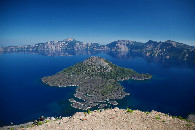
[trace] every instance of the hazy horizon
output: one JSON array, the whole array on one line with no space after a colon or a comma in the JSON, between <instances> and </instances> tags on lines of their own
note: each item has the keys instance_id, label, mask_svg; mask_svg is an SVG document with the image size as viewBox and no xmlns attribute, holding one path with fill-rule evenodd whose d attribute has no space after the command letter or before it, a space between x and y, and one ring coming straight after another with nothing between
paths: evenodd
<instances>
[{"instance_id":1,"label":"hazy horizon","mask_svg":"<svg viewBox=\"0 0 195 130\"><path fill-rule=\"evenodd\" d=\"M61 41L68 38L65 38L64 39L52 40L45 41L41 40L38 42L39 41L35 42L37 41L31 42L27 41L29 42L20 43L16 43L4 44L0 44L0 47L16 46L21 46L30 45L34 45L40 43L44 43L52 41ZM101 45L106 45L112 42L120 40L129 40L139 42L145 43L149 41L150 40L159 42L161 42L160 41L151 39L147 40L137 41L139 40L124 39L120 39L111 41L107 43L102 43L96 42L90 41L92 42L88 42L88 40L82 41L78 39L74 38L73 39L77 40L81 42L88 43L99 43ZM188 44L183 42L175 41L176 42L182 43L185 44L192 46L194 46L195 48L195 44ZM162 43L163 42L164 42L168 40L174 41L175 40L168 39L166 40L161 40ZM71 37L67 37L69 38L73 38Z\"/></svg>"}]
</instances>

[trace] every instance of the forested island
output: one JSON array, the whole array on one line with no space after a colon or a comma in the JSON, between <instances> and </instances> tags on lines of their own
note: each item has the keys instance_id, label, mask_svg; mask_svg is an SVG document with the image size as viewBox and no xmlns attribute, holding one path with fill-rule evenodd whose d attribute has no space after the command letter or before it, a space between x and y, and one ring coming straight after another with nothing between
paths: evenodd
<instances>
[{"instance_id":1,"label":"forested island","mask_svg":"<svg viewBox=\"0 0 195 130\"><path fill-rule=\"evenodd\" d=\"M106 107L108 102L109 103L115 105L119 104L113 100L117 99L121 99L126 96L124 95L129 95L129 93L123 92L124 88L118 83L118 81L129 80L127 79L142 80L149 79L153 76L149 74L140 74L136 72L131 69L120 67L100 57L91 57L81 62L76 64L61 71L54 75L42 78L42 81L47 84L51 86L57 86L61 87L72 86L79 86L76 88L76 92L74 95L75 97L83 101L77 101L74 99L69 99L70 102L72 102L71 106L79 109L86 110L95 106L99 106L99 108Z\"/></svg>"}]
</instances>

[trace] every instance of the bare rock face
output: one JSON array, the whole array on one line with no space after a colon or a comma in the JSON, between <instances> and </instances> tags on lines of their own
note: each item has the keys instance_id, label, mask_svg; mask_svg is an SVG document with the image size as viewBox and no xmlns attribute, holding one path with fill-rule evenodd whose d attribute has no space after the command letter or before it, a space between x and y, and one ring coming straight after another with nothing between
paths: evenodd
<instances>
[{"instance_id":1,"label":"bare rock face","mask_svg":"<svg viewBox=\"0 0 195 130\"><path fill-rule=\"evenodd\" d=\"M72 86L78 86L76 89L76 93L74 94L75 98L82 100L83 101L78 101L75 99L71 99L72 104L71 105L72 107L84 110L94 107L98 105L99 108L105 107L109 104L115 105L119 104L114 100L116 99L121 99L125 97L127 95L129 95L129 93L124 92L124 89L117 81L127 80L131 78L131 79L138 80L150 79L152 76L148 74L139 74L133 70L117 66L108 61L103 58L99 57L90 57L82 62L75 64L75 65L65 69L52 76L44 77L42 79L43 82L51 86L57 86L61 87ZM110 103L109 100L113 100L114 101L110 101Z\"/></svg>"},{"instance_id":2,"label":"bare rock face","mask_svg":"<svg viewBox=\"0 0 195 130\"><path fill-rule=\"evenodd\" d=\"M112 67L105 61L106 60L100 57L91 57L89 58L83 62L85 64L90 66L101 67L106 68L108 69L104 71L110 72L112 69Z\"/></svg>"}]
</instances>

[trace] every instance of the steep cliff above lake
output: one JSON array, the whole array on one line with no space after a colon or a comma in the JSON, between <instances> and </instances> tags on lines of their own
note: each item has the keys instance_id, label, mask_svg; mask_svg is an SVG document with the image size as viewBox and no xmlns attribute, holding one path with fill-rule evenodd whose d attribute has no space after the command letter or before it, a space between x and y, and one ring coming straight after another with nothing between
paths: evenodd
<instances>
[{"instance_id":1,"label":"steep cliff above lake","mask_svg":"<svg viewBox=\"0 0 195 130\"><path fill-rule=\"evenodd\" d=\"M148 58L166 60L177 60L182 61L195 62L195 47L191 46L181 43L169 40L165 41L166 42L161 42L149 40L148 42L144 43L135 41L127 40L120 40L112 42L106 45L102 45L97 43L86 43L76 40L72 38L69 38L61 41L52 41L44 43L40 43L33 45L18 46L0 47L0 54L7 53L17 52L24 53L42 54L50 56L60 55L71 55L72 53L77 55L80 54L85 54L98 53L99 51L104 52L128 52L130 56L131 55L137 55ZM83 53L80 52L85 52Z\"/></svg>"}]
</instances>

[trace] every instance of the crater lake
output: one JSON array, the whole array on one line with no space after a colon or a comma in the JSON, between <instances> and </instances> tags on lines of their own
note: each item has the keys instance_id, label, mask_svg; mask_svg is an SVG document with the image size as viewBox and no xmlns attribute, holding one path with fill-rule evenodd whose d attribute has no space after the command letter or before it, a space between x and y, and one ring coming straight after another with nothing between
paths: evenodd
<instances>
[{"instance_id":1,"label":"crater lake","mask_svg":"<svg viewBox=\"0 0 195 130\"><path fill-rule=\"evenodd\" d=\"M51 87L42 83L41 78L45 76L53 75L62 70L86 59L91 56L100 56L119 66L132 69L140 73L148 73L152 75L152 79L142 81L128 80L119 83L126 89L124 91L131 94L122 99L117 101L118 103L117 107L125 109L128 107L132 109L138 109L144 111L149 111L154 110L176 116L181 116L186 117L190 114L195 112L195 86L195 64L179 63L172 61L170 63L155 61L157 60L149 60L139 56L125 57L122 55L118 55L102 53L98 53L91 55L82 55L60 56L48 56L36 54L8 53L0 55L0 104L1 102L0 111L0 126L9 125L13 123L14 125L36 120L41 116L49 117L54 116L71 116L76 112L81 110L73 108L68 100L73 96L76 87ZM112 108L116 106L108 106Z\"/></svg>"}]
</instances>

